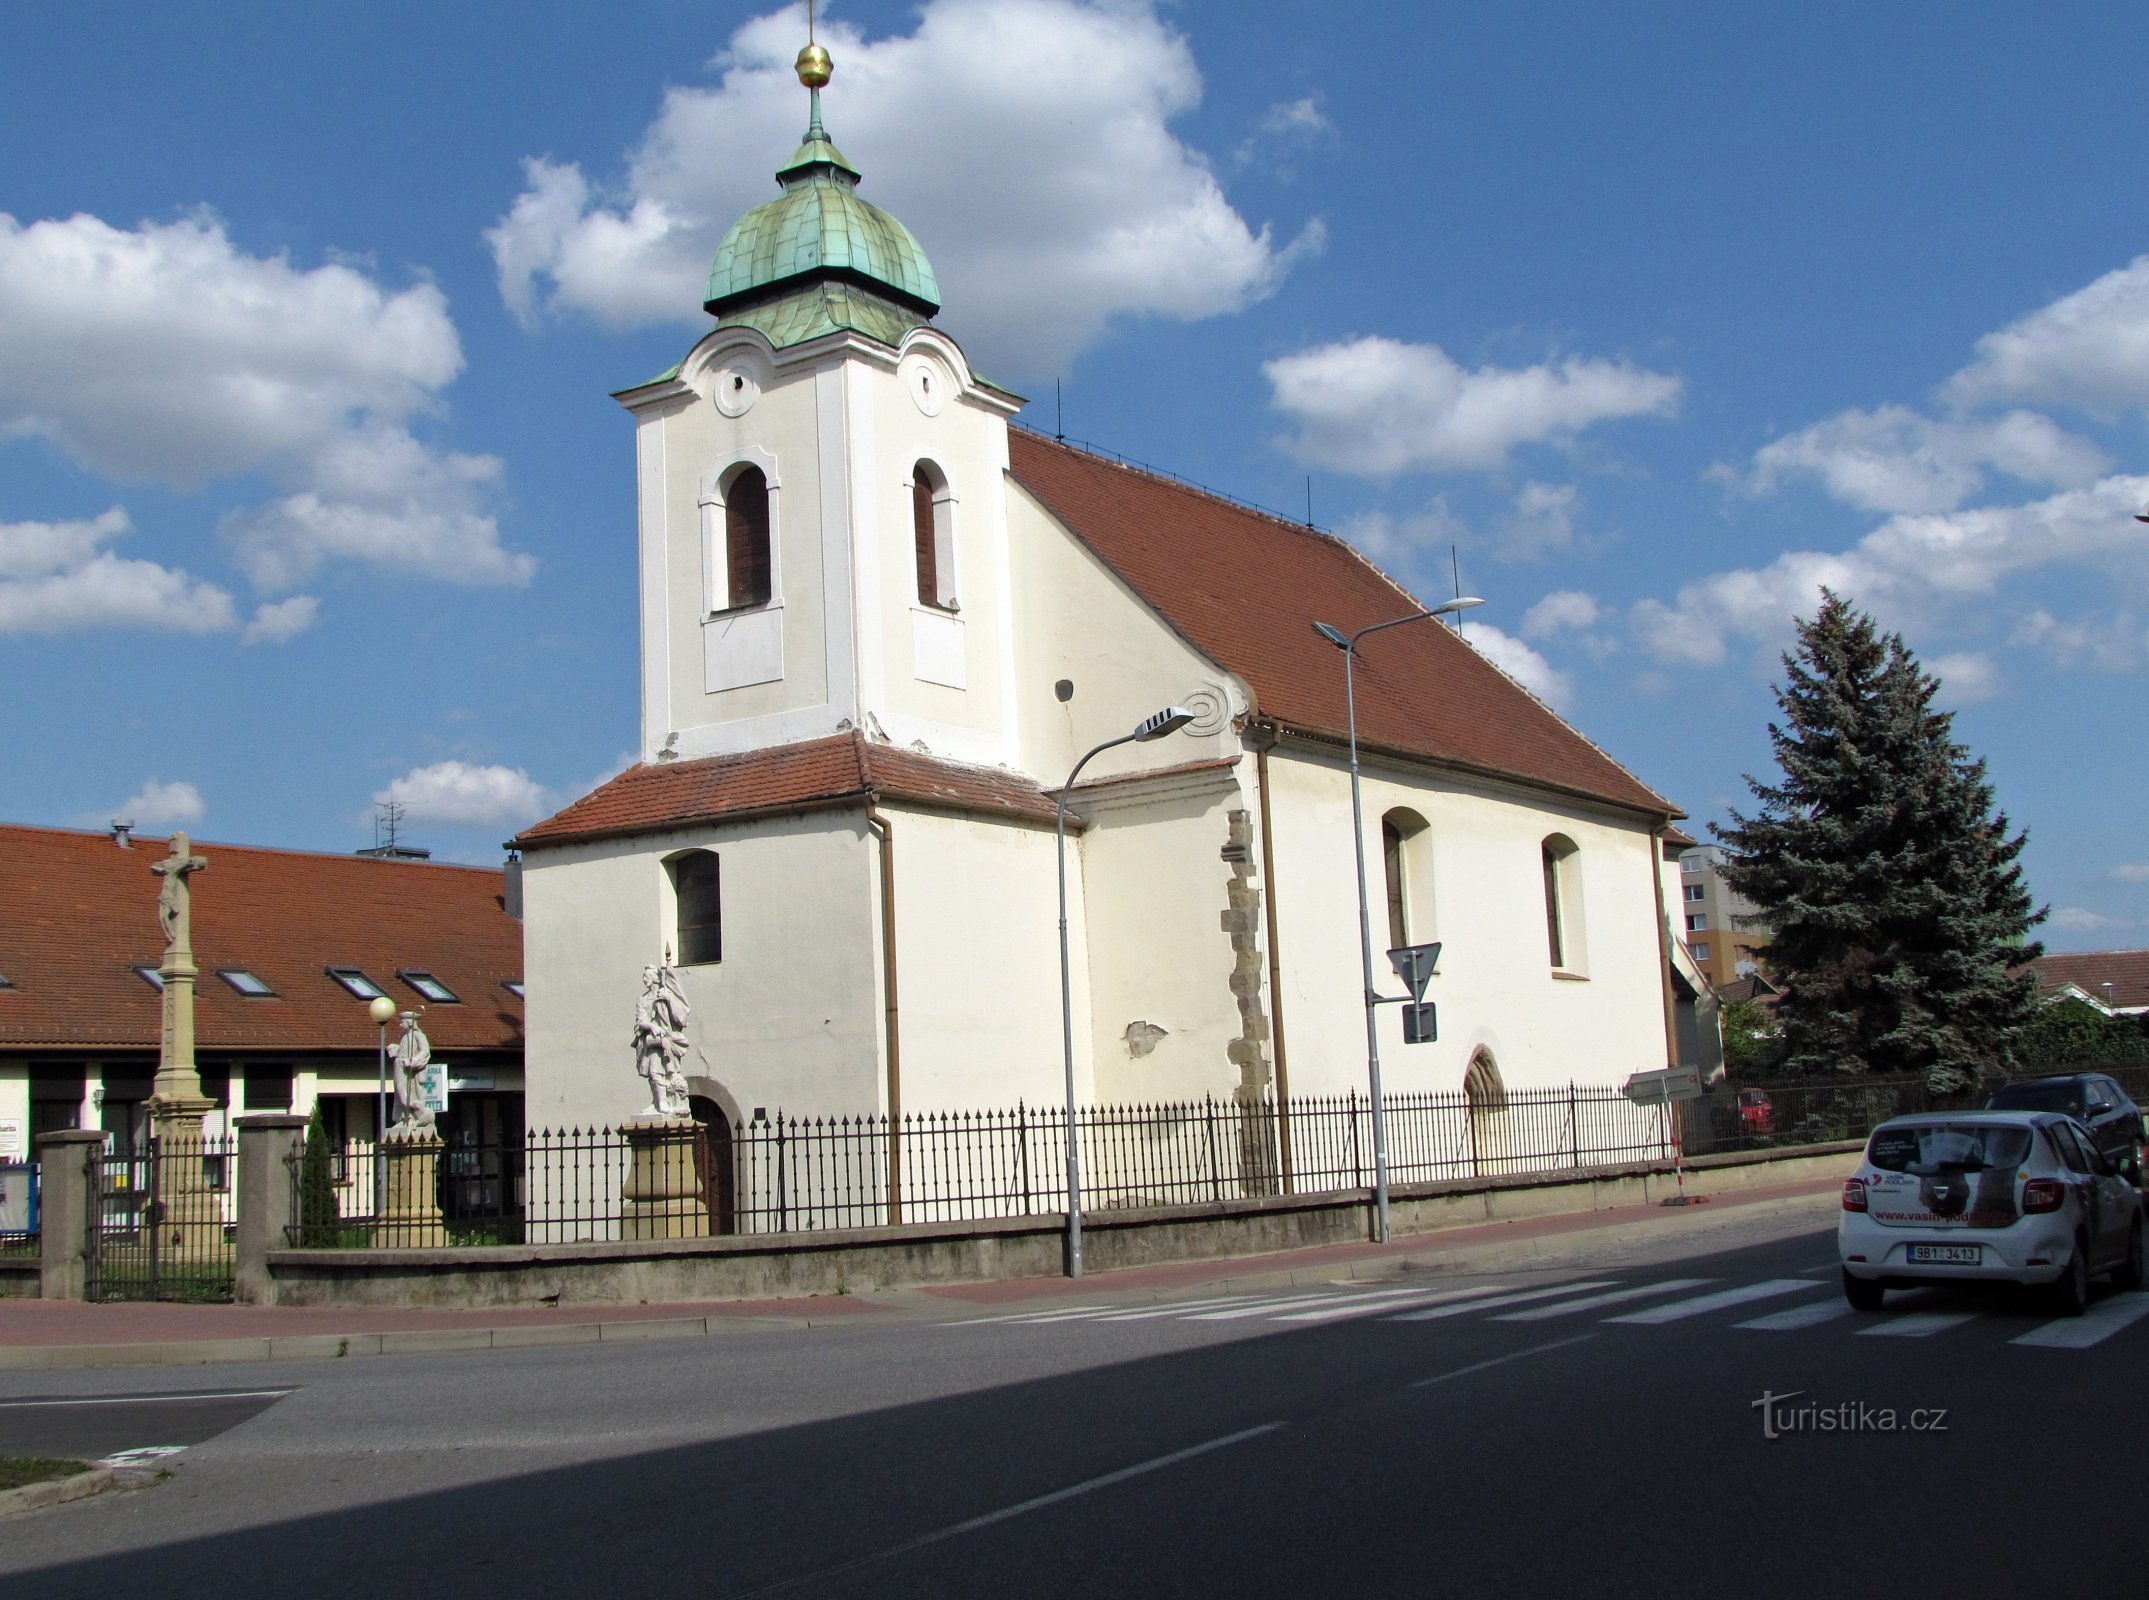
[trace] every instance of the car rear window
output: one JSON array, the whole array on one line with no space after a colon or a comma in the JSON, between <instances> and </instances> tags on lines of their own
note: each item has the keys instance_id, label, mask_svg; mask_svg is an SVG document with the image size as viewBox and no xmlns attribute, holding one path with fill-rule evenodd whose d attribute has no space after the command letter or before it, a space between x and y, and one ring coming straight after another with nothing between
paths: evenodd
<instances>
[{"instance_id":1,"label":"car rear window","mask_svg":"<svg viewBox=\"0 0 2149 1600\"><path fill-rule=\"evenodd\" d=\"M2080 1084L2068 1082L2026 1082L2003 1086L1992 1094L1988 1102L1988 1109L2026 1110L2079 1113L2084 1102Z\"/></svg>"},{"instance_id":2,"label":"car rear window","mask_svg":"<svg viewBox=\"0 0 2149 1600\"><path fill-rule=\"evenodd\" d=\"M1964 1124L1928 1124L1903 1127L1885 1127L1874 1132L1866 1156L1872 1165L1885 1171L1925 1175L1946 1171L1976 1171L2020 1166L2030 1154L2030 1132L2025 1127Z\"/></svg>"}]
</instances>

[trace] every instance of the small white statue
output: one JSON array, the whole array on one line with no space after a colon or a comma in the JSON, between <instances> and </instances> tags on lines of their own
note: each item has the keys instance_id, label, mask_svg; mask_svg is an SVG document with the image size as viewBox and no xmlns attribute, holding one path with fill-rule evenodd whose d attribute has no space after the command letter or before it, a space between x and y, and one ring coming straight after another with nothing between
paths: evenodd
<instances>
[{"instance_id":1,"label":"small white statue","mask_svg":"<svg viewBox=\"0 0 2149 1600\"><path fill-rule=\"evenodd\" d=\"M641 1115L668 1117L690 1116L689 1087L680 1066L688 1050L686 1026L690 1011L676 972L668 964L644 966L642 992L637 1003L633 1038L637 1071L650 1085L651 1103Z\"/></svg>"},{"instance_id":2,"label":"small white statue","mask_svg":"<svg viewBox=\"0 0 2149 1600\"><path fill-rule=\"evenodd\" d=\"M431 1061L429 1040L417 1025L414 1013L402 1014L402 1034L392 1054L395 1120L388 1131L389 1137L431 1137L435 1135L435 1114L425 1102L419 1076Z\"/></svg>"}]
</instances>

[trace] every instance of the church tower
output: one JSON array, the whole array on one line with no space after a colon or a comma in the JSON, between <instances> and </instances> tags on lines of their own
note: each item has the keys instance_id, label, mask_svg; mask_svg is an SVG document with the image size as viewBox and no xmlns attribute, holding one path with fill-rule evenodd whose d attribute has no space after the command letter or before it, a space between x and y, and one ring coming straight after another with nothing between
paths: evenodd
<instances>
[{"instance_id":1,"label":"church tower","mask_svg":"<svg viewBox=\"0 0 2149 1600\"><path fill-rule=\"evenodd\" d=\"M820 93L832 73L827 51L810 43L797 60L811 109L804 140L776 175L781 193L735 222L714 256L703 306L717 322L675 369L616 396L637 420L643 762L657 762L783 746L861 727L870 737L981 765L1017 760L1011 588L1006 541L1007 419L1022 401L975 375L957 344L932 324L941 294L930 261L903 223L858 195L861 175L824 129Z\"/></svg>"}]
</instances>

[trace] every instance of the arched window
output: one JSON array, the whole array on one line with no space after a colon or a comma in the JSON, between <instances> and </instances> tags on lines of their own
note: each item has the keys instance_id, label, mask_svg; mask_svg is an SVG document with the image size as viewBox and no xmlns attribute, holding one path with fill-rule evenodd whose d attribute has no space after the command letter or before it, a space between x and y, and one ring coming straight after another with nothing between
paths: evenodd
<instances>
[{"instance_id":1,"label":"arched window","mask_svg":"<svg viewBox=\"0 0 2149 1600\"><path fill-rule=\"evenodd\" d=\"M1432 911L1429 826L1423 817L1410 809L1400 808L1387 812L1382 818L1382 846L1390 949L1430 941L1432 926Z\"/></svg>"},{"instance_id":2,"label":"arched window","mask_svg":"<svg viewBox=\"0 0 2149 1600\"><path fill-rule=\"evenodd\" d=\"M1581 873L1578 846L1564 834L1547 835L1541 843L1541 864L1550 964L1556 972L1580 976L1586 965Z\"/></svg>"},{"instance_id":3,"label":"arched window","mask_svg":"<svg viewBox=\"0 0 2149 1600\"><path fill-rule=\"evenodd\" d=\"M725 532L726 609L735 609L766 604L772 597L772 572L768 481L759 467L746 466L731 478L724 494Z\"/></svg>"},{"instance_id":4,"label":"arched window","mask_svg":"<svg viewBox=\"0 0 2149 1600\"><path fill-rule=\"evenodd\" d=\"M1499 1113L1507 1107L1508 1097L1494 1057L1489 1050L1481 1046L1473 1053L1462 1082L1467 1109L1473 1175L1504 1169L1508 1164Z\"/></svg>"},{"instance_id":5,"label":"arched window","mask_svg":"<svg viewBox=\"0 0 2149 1600\"><path fill-rule=\"evenodd\" d=\"M945 477L931 462L921 460L914 464L911 486L917 602L922 605L947 610L956 610L955 556L952 547L952 498Z\"/></svg>"},{"instance_id":6,"label":"arched window","mask_svg":"<svg viewBox=\"0 0 2149 1600\"><path fill-rule=\"evenodd\" d=\"M681 965L716 963L722 960L722 925L719 858L713 851L697 850L676 855L668 864L676 905L677 962Z\"/></svg>"}]
</instances>

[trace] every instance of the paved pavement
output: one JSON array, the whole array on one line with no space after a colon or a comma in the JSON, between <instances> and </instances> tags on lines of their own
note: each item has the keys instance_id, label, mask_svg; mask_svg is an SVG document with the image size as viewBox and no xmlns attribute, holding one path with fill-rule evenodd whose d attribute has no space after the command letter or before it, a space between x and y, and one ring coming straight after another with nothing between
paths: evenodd
<instances>
[{"instance_id":1,"label":"paved pavement","mask_svg":"<svg viewBox=\"0 0 2149 1600\"><path fill-rule=\"evenodd\" d=\"M1169 1263L1097 1274L1077 1286L1057 1277L895 1292L750 1301L638 1304L570 1303L463 1310L54 1302L0 1299L0 1370L104 1366L173 1366L219 1362L333 1358L705 1336L755 1324L810 1326L867 1318L930 1316L941 1301L986 1305L1060 1301L1080 1290L1120 1295L1305 1282L1453 1266L1491 1257L1558 1252L1580 1237L1599 1240L1706 1232L1729 1216L1747 1216L1836 1191L1833 1179L1741 1192L1689 1210L1642 1205L1481 1225L1398 1239L1386 1245L1346 1244L1231 1260Z\"/></svg>"},{"instance_id":2,"label":"paved pavement","mask_svg":"<svg viewBox=\"0 0 2149 1600\"><path fill-rule=\"evenodd\" d=\"M197 1372L0 1372L0 1429L86 1427L166 1455L175 1475L154 1489L13 1518L0 1536L0 1571L25 1592L207 1598L276 1582L326 1600L474 1587L536 1597L616 1593L908 1597L1522 1594L1809 1598L1890 1573L1954 1595L2144 1591L2131 1542L2094 1533L2136 1523L2145 1497L2124 1424L2149 1339L2149 1296L2104 1294L2085 1319L2059 1319L2023 1295L1894 1295L1880 1315L1849 1313L1834 1282L1831 1202L1824 1196L1643 1229L1599 1229L1442 1267L1354 1262L1297 1281L1148 1287L1098 1280L1029 1299L917 1296L885 1312L812 1326L735 1320L724 1338L354 1361L270 1362Z\"/></svg>"}]
</instances>

